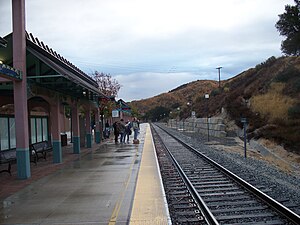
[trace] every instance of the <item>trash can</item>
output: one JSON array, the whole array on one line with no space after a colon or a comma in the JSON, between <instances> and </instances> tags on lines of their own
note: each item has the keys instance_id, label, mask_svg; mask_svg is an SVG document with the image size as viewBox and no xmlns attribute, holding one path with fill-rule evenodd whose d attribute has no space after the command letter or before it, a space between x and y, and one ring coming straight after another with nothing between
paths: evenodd
<instances>
[{"instance_id":1,"label":"trash can","mask_svg":"<svg viewBox=\"0 0 300 225\"><path fill-rule=\"evenodd\" d=\"M67 134L65 133L61 133L61 146L67 146Z\"/></svg>"}]
</instances>

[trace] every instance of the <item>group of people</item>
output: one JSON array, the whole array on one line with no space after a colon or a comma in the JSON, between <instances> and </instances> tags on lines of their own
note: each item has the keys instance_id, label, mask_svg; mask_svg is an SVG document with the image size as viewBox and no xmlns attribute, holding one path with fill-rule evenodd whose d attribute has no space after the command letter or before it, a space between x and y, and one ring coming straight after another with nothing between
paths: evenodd
<instances>
[{"instance_id":1,"label":"group of people","mask_svg":"<svg viewBox=\"0 0 300 225\"><path fill-rule=\"evenodd\" d=\"M132 122L128 121L125 123L123 119L122 119L119 121L114 122L113 127L114 129L115 143L118 143L119 137L120 135L120 143L125 143L125 142L129 143L129 137L132 133L132 129L133 130L134 136L134 140L137 140L137 138L139 130L139 122L136 117L134 117Z\"/></svg>"}]
</instances>

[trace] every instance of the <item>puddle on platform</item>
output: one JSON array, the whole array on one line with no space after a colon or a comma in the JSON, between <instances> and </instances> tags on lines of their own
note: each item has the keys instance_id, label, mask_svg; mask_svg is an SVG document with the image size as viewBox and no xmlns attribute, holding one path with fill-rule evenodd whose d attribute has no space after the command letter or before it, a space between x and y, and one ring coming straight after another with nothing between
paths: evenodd
<instances>
[{"instance_id":1,"label":"puddle on platform","mask_svg":"<svg viewBox=\"0 0 300 225\"><path fill-rule=\"evenodd\" d=\"M118 161L108 161L102 164L105 166L112 165L129 165L130 163L129 162L127 163L122 162Z\"/></svg>"},{"instance_id":2,"label":"puddle on platform","mask_svg":"<svg viewBox=\"0 0 300 225\"><path fill-rule=\"evenodd\" d=\"M2 206L3 204L3 208L5 208L9 207L15 203L12 201L10 201L4 200Z\"/></svg>"}]
</instances>

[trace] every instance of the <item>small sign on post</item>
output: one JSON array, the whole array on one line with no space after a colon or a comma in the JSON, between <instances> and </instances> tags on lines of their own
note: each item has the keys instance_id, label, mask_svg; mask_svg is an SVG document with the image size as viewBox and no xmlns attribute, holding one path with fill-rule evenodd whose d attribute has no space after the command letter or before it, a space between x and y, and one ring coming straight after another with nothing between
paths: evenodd
<instances>
[{"instance_id":1,"label":"small sign on post","mask_svg":"<svg viewBox=\"0 0 300 225\"><path fill-rule=\"evenodd\" d=\"M119 111L117 110L112 110L112 117L115 118L119 117Z\"/></svg>"},{"instance_id":2,"label":"small sign on post","mask_svg":"<svg viewBox=\"0 0 300 225\"><path fill-rule=\"evenodd\" d=\"M192 118L195 118L195 114L196 115L195 111L192 111L191 114Z\"/></svg>"}]
</instances>

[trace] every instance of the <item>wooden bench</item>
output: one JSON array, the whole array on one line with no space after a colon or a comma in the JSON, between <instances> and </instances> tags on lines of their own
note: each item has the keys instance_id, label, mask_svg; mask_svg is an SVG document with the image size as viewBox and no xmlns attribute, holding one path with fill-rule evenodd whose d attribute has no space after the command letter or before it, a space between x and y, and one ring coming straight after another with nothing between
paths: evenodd
<instances>
[{"instance_id":1,"label":"wooden bench","mask_svg":"<svg viewBox=\"0 0 300 225\"><path fill-rule=\"evenodd\" d=\"M0 171L0 173L4 172L8 172L11 176L11 164L16 162L16 149L9 149L11 150L6 150L0 151L0 164L8 164L8 168Z\"/></svg>"},{"instance_id":2,"label":"wooden bench","mask_svg":"<svg viewBox=\"0 0 300 225\"><path fill-rule=\"evenodd\" d=\"M47 153L52 151L53 149L52 145L50 141L41 141L43 142L38 142L30 145L31 153L34 158L34 162L36 163L40 158L44 158L46 160Z\"/></svg>"}]
</instances>

